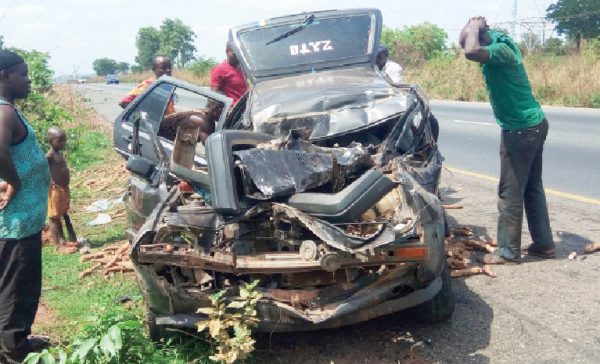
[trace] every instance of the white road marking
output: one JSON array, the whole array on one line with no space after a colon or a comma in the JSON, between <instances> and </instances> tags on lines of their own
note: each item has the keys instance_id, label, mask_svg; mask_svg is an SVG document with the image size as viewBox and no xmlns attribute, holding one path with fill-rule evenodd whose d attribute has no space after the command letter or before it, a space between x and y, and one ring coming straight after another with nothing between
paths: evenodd
<instances>
[{"instance_id":1,"label":"white road marking","mask_svg":"<svg viewBox=\"0 0 600 364\"><path fill-rule=\"evenodd\" d=\"M455 119L454 122L464 123L473 124L483 125L490 126L494 126L497 124L493 123L480 122L474 121L470 121Z\"/></svg>"}]
</instances>

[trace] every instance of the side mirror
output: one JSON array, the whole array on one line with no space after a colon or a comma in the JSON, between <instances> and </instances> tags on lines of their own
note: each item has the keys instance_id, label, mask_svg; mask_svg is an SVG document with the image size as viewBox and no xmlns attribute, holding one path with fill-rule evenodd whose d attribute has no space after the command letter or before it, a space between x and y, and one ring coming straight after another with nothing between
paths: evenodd
<instances>
[{"instance_id":1,"label":"side mirror","mask_svg":"<svg viewBox=\"0 0 600 364\"><path fill-rule=\"evenodd\" d=\"M130 155L127 161L126 165L126 169L132 173L140 176L149 181L152 181L152 176L156 169L156 165L150 160L140 156L136 155Z\"/></svg>"}]
</instances>

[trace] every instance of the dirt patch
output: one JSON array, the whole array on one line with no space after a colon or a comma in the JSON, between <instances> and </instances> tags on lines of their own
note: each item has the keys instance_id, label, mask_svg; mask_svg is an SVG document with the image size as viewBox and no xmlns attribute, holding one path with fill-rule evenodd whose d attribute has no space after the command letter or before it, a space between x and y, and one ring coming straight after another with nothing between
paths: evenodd
<instances>
[{"instance_id":1,"label":"dirt patch","mask_svg":"<svg viewBox=\"0 0 600 364\"><path fill-rule=\"evenodd\" d=\"M51 308L44 302L40 301L32 330L32 334L43 335L41 334L48 335L49 333L49 328L55 325L56 320L56 316Z\"/></svg>"},{"instance_id":2,"label":"dirt patch","mask_svg":"<svg viewBox=\"0 0 600 364\"><path fill-rule=\"evenodd\" d=\"M83 119L85 123L93 125L96 130L101 130L111 136L113 123L107 121L103 116L96 112L92 106L80 95L76 91L71 85L53 85L52 98L68 111L71 116L72 114L74 122L81 122Z\"/></svg>"}]
</instances>

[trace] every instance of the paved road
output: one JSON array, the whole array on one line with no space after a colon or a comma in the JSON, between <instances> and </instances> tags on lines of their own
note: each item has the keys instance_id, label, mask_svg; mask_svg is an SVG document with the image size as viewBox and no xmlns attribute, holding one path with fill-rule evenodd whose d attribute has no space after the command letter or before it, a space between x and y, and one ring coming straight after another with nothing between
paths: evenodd
<instances>
[{"instance_id":1,"label":"paved road","mask_svg":"<svg viewBox=\"0 0 600 364\"><path fill-rule=\"evenodd\" d=\"M543 107L550 124L550 131L545 145L544 160L544 179L545 187L574 194L600 199L600 110L550 107ZM460 102L432 101L432 109L440 122L440 147L446 159L446 165L492 176L498 176L500 167L498 154L499 148L500 132L494 118L489 104Z\"/></svg>"},{"instance_id":2,"label":"paved road","mask_svg":"<svg viewBox=\"0 0 600 364\"><path fill-rule=\"evenodd\" d=\"M494 267L498 279L481 276L453 280L456 305L455 315L449 322L433 325L420 324L406 314L385 317L349 327L312 333L299 333L258 337L259 361L273 363L426 363L600 363L600 253L585 256L582 249L589 241L600 241L600 205L567 198L552 193L548 197L551 222L555 235L558 259L550 261L527 261L522 265ZM465 205L463 210L449 210L450 225L470 225L478 237L489 239L494 237L496 216L495 195L496 183L486 178L444 171L442 185L444 202ZM112 119L120 112L116 104L123 91L119 86L89 86L81 87L81 92L92 101L92 105L105 117ZM464 163L474 159L473 170L494 174L494 170L476 169L493 162L497 152L497 141L491 139L498 134L497 127L480 125L490 137L489 145L484 145L492 155L488 160L473 149L464 149L463 155L446 152L448 164L468 168ZM445 130L460 129L453 120L468 119L453 116L452 111L444 111L444 104L435 102L434 107L442 121L442 146L449 145L452 138L444 134ZM483 107L480 112L481 119L466 121L493 122ZM473 128L462 126L473 141L479 133ZM525 226L523 244L531 243ZM589 145L589 139L584 138L575 145ZM579 255L575 260L567 258L572 251ZM555 145L560 146L566 142L558 138ZM417 358L407 355L416 352ZM548 117L558 119L557 114ZM561 129L558 125L551 130Z\"/></svg>"}]
</instances>

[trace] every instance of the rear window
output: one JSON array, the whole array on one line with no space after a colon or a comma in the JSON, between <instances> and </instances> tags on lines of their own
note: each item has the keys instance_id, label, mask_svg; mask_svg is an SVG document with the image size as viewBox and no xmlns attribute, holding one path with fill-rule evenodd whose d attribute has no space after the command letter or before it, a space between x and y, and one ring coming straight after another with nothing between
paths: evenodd
<instances>
[{"instance_id":1,"label":"rear window","mask_svg":"<svg viewBox=\"0 0 600 364\"><path fill-rule=\"evenodd\" d=\"M313 64L342 60L372 53L376 20L373 15L362 14L360 15L347 15L343 17L316 19L302 29L302 21L280 25L260 27L241 32L238 36L242 45L242 49L251 69L257 71ZM283 37L284 33L298 30L287 37ZM276 40L279 36L283 39Z\"/></svg>"}]
</instances>

